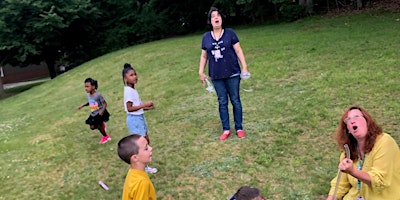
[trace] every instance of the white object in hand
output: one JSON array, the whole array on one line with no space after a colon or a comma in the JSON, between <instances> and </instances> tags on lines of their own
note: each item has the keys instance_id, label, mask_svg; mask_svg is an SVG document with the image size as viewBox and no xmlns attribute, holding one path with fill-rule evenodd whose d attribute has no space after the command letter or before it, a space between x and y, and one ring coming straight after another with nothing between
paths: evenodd
<instances>
[{"instance_id":1,"label":"white object in hand","mask_svg":"<svg viewBox=\"0 0 400 200\"><path fill-rule=\"evenodd\" d=\"M250 78L251 75L250 72L243 72L240 74L240 78L242 79L246 79Z\"/></svg>"},{"instance_id":2,"label":"white object in hand","mask_svg":"<svg viewBox=\"0 0 400 200\"><path fill-rule=\"evenodd\" d=\"M206 86L206 90L210 92L210 93L215 92L215 90L211 82L207 79L205 79L207 87Z\"/></svg>"}]
</instances>

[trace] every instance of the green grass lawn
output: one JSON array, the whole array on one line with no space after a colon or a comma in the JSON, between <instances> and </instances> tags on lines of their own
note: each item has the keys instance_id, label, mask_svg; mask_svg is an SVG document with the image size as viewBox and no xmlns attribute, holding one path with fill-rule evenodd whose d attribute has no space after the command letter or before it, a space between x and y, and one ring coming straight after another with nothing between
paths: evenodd
<instances>
[{"instance_id":1,"label":"green grass lawn","mask_svg":"<svg viewBox=\"0 0 400 200\"><path fill-rule=\"evenodd\" d=\"M400 13L375 12L348 16L330 17L314 17L288 24L270 25L235 28L245 54L252 77L242 82L243 87L254 91L241 93L244 116L244 127L248 134L246 138L240 140L233 136L221 143L218 139L221 134L216 95L207 92L200 82L198 76L198 65L200 54L201 33L134 46L99 57L53 79L0 101L0 200L21 199L80 199L85 200L120 199L124 180L128 167L116 155L116 145L119 139L128 134L123 107L123 85L121 71L125 62L131 63L137 71L139 78L137 88L143 101L153 100L157 108L146 113L153 150L153 166L159 169L158 173L150 176L156 189L158 199L228 199L241 185L249 185L260 188L267 199L325 199L330 186L329 182L336 175L339 152L332 138L332 134L345 108L352 104L362 105L376 118L378 123L399 142L400 81L398 77L400 66ZM107 126L113 140L103 145L98 144L100 137L99 131L91 131L84 122L89 113L89 109L77 110L77 106L86 101L83 80L88 77L98 79L100 91L106 99L111 116ZM97 184L100 179L110 187L109 191L104 190Z\"/></svg>"}]
</instances>

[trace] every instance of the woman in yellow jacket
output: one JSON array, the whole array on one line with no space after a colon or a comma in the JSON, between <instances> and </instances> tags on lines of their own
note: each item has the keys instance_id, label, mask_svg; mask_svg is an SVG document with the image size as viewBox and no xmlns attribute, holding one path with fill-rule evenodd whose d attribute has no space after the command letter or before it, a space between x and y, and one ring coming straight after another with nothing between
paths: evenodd
<instances>
[{"instance_id":1,"label":"woman in yellow jacket","mask_svg":"<svg viewBox=\"0 0 400 200\"><path fill-rule=\"evenodd\" d=\"M337 185L337 176L331 182L331 187L327 200L333 200L335 191L336 198L347 200L400 200L400 152L398 144L390 135L383 133L381 127L377 125L375 121L366 110L358 106L352 106L346 109L338 126L335 132L335 139L338 145L342 147L347 144L350 150L350 159L346 158L344 151L340 157L339 170L343 173Z\"/></svg>"}]
</instances>

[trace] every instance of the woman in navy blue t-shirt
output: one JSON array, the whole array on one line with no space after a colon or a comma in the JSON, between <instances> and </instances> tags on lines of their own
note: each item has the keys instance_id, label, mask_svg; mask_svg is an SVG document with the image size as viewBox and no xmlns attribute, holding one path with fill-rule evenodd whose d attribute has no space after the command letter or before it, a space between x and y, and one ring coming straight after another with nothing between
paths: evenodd
<instances>
[{"instance_id":1,"label":"woman in navy blue t-shirt","mask_svg":"<svg viewBox=\"0 0 400 200\"><path fill-rule=\"evenodd\" d=\"M233 114L236 133L239 138L244 138L246 134L242 126L242 107L239 90L240 82L240 73L248 74L247 66L244 55L239 43L239 40L235 32L231 28L222 28L222 18L221 14L217 8L212 7L208 13L208 22L212 27L212 31L207 32L203 35L201 48L202 48L199 67L199 76L204 85L207 76L203 73L208 61L208 72L213 84L218 97L219 109L219 113L223 130L220 140L226 140L230 135L230 128L228 106L228 95L233 107ZM239 60L242 68L240 69Z\"/></svg>"}]
</instances>

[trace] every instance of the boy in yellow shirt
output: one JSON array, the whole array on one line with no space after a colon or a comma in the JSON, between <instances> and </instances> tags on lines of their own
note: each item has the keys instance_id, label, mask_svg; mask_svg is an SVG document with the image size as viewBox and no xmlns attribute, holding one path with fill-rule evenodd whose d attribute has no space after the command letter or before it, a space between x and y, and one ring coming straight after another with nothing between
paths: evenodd
<instances>
[{"instance_id":1,"label":"boy in yellow shirt","mask_svg":"<svg viewBox=\"0 0 400 200\"><path fill-rule=\"evenodd\" d=\"M155 189L145 169L147 165L152 159L152 148L144 137L136 134L132 134L121 139L118 143L118 154L121 159L130 165L130 168L127 174L124 185L122 197L122 200L156 200L156 194Z\"/></svg>"}]
</instances>

